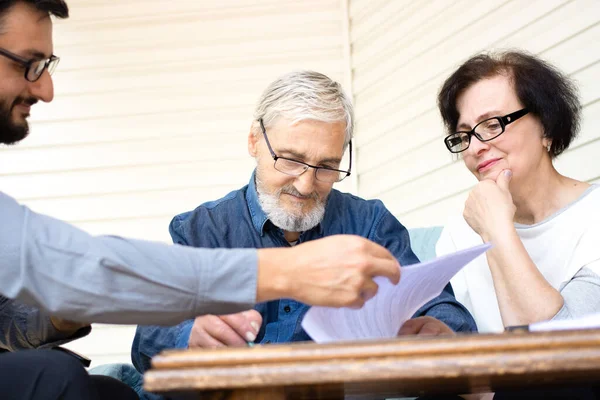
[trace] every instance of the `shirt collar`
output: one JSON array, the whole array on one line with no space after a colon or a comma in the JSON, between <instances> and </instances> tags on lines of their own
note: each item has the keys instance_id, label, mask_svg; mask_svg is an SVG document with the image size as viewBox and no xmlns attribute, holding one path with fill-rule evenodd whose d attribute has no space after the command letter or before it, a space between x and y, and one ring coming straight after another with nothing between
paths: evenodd
<instances>
[{"instance_id":1,"label":"shirt collar","mask_svg":"<svg viewBox=\"0 0 600 400\"><path fill-rule=\"evenodd\" d=\"M252 219L253 225L257 232L262 236L264 235L265 226L268 219L259 202L258 195L256 187L255 178L256 171L254 171L251 176L246 193L246 199L247 203Z\"/></svg>"}]
</instances>

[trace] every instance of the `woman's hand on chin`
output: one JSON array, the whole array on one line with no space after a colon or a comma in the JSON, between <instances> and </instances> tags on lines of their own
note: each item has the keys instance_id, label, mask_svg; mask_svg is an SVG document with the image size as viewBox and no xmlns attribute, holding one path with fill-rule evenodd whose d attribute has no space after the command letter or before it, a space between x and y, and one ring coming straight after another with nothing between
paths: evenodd
<instances>
[{"instance_id":1,"label":"woman's hand on chin","mask_svg":"<svg viewBox=\"0 0 600 400\"><path fill-rule=\"evenodd\" d=\"M512 228L514 216L516 209L509 188L512 173L509 169L505 169L498 176L496 181L488 180L482 180L472 189L466 202L463 214L466 221L472 229L482 237L485 242L489 241L498 234Z\"/></svg>"}]
</instances>

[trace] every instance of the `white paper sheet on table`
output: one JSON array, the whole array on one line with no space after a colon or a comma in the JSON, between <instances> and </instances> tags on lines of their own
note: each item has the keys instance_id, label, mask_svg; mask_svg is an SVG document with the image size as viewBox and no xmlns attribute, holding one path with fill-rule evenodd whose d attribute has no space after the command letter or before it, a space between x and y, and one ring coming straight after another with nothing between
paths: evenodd
<instances>
[{"instance_id":1,"label":"white paper sheet on table","mask_svg":"<svg viewBox=\"0 0 600 400\"><path fill-rule=\"evenodd\" d=\"M540 331L568 330L591 329L600 329L600 312L566 320L552 320L537 322L529 325L528 330L533 332Z\"/></svg>"},{"instance_id":2,"label":"white paper sheet on table","mask_svg":"<svg viewBox=\"0 0 600 400\"><path fill-rule=\"evenodd\" d=\"M305 316L302 322L302 327L315 342L320 343L337 341L385 338L395 337L403 323L412 317L417 310L427 302L439 295L454 275L472 260L486 252L492 245L484 244L439 257L426 262L407 266L401 268L401 279L399 285L392 285L387 278L379 277L374 278L379 286L377 295L365 303L361 309L317 307L312 307Z\"/></svg>"}]
</instances>

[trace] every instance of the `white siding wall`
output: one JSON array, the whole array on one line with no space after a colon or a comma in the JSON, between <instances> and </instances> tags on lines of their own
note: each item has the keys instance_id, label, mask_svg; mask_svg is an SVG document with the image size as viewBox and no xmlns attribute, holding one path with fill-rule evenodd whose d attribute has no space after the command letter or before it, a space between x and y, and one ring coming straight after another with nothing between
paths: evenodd
<instances>
[{"instance_id":1,"label":"white siding wall","mask_svg":"<svg viewBox=\"0 0 600 400\"><path fill-rule=\"evenodd\" d=\"M348 66L344 61L344 15L340 0L118 0L69 0L71 19L55 22L55 51L62 59L54 77L56 96L52 103L33 107L32 136L18 146L0 149L0 188L38 211L66 220L95 234L111 233L170 242L167 225L174 214L192 209L204 201L216 199L248 182L254 163L247 153L246 144L254 104L267 84L283 73L302 68L315 69L343 82ZM70 347L93 358L94 365L116 361L128 362L133 328L96 325L90 337L72 343Z\"/></svg>"},{"instance_id":2,"label":"white siding wall","mask_svg":"<svg viewBox=\"0 0 600 400\"><path fill-rule=\"evenodd\" d=\"M391 211L408 227L443 224L448 214L461 212L466 197L475 180L460 161L453 159L443 144L443 127L436 106L436 95L443 82L459 64L475 53L489 49L522 48L537 54L556 65L575 79L579 85L583 104L583 124L580 138L555 162L559 171L578 179L593 181L600 179L600 101L600 0L515 0L457 1L435 0L412 1L396 0L350 0L350 25L354 95L357 112L357 138L358 194L364 197L382 199Z\"/></svg>"}]
</instances>

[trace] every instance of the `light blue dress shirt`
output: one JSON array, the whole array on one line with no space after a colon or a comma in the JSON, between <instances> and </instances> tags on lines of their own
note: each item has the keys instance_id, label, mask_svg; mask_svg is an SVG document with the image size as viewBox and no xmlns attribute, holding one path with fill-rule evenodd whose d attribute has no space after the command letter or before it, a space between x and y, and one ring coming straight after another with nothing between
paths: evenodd
<instances>
[{"instance_id":1,"label":"light blue dress shirt","mask_svg":"<svg viewBox=\"0 0 600 400\"><path fill-rule=\"evenodd\" d=\"M205 249L135 240L112 236L92 236L77 228L59 220L33 212L0 191L0 295L42 308L49 314L77 321L134 324L172 324L207 313L228 313L241 311L253 307L256 297L258 258L256 249Z\"/></svg>"}]
</instances>

